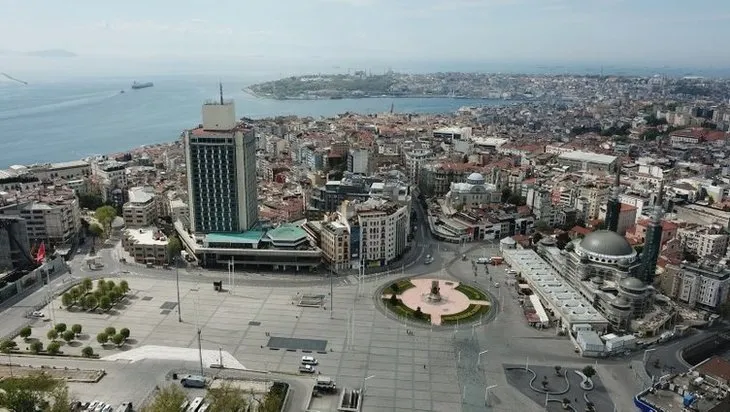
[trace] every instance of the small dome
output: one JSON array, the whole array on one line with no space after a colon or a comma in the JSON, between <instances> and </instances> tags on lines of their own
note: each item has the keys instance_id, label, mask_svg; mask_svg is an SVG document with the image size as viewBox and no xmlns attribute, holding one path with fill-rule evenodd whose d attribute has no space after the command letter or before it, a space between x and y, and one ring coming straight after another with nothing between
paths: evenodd
<instances>
[{"instance_id":1,"label":"small dome","mask_svg":"<svg viewBox=\"0 0 730 412\"><path fill-rule=\"evenodd\" d=\"M633 277L628 277L624 279L620 282L621 288L631 290L644 290L646 287L644 283L640 279Z\"/></svg>"},{"instance_id":2,"label":"small dome","mask_svg":"<svg viewBox=\"0 0 730 412\"><path fill-rule=\"evenodd\" d=\"M591 282L597 285L600 285L604 283L604 280L599 276L594 276L591 280Z\"/></svg>"},{"instance_id":3,"label":"small dome","mask_svg":"<svg viewBox=\"0 0 730 412\"><path fill-rule=\"evenodd\" d=\"M470 174L467 178L467 182L473 184L483 184L485 180L483 176L479 173L474 173Z\"/></svg>"},{"instance_id":4,"label":"small dome","mask_svg":"<svg viewBox=\"0 0 730 412\"><path fill-rule=\"evenodd\" d=\"M601 230L591 233L581 240L579 244L580 248L587 252L601 255L612 256L624 256L635 255L636 252L626 239L626 238L614 232L606 230Z\"/></svg>"},{"instance_id":5,"label":"small dome","mask_svg":"<svg viewBox=\"0 0 730 412\"><path fill-rule=\"evenodd\" d=\"M611 305L618 308L628 308L630 307L630 303L625 297L619 296L611 301Z\"/></svg>"}]
</instances>

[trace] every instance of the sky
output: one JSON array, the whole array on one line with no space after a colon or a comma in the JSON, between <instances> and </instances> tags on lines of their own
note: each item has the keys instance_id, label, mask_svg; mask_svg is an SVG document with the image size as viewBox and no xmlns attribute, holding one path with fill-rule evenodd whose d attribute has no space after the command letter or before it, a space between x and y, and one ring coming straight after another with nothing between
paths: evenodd
<instances>
[{"instance_id":1,"label":"sky","mask_svg":"<svg viewBox=\"0 0 730 412\"><path fill-rule=\"evenodd\" d=\"M203 62L247 61L258 64L342 64L375 61L391 64L396 69L410 61L455 61L528 62L557 64L582 63L693 67L730 67L730 55L720 47L730 35L730 0L706 0L691 3L685 0L264 0L128 0L117 2L101 0L0 0L0 50L23 52L48 49L63 49L76 53L85 62L106 62L109 67L143 61L185 61L192 66L204 66ZM0 55L0 66L17 64L19 59Z\"/></svg>"}]
</instances>

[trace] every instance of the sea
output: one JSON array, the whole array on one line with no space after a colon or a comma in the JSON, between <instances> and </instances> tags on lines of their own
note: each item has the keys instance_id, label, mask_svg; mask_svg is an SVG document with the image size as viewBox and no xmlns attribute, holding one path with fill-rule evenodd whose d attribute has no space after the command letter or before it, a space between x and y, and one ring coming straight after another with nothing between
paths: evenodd
<instances>
[{"instance_id":1,"label":"sea","mask_svg":"<svg viewBox=\"0 0 730 412\"><path fill-rule=\"evenodd\" d=\"M0 169L15 165L75 160L94 155L120 152L145 145L173 141L179 138L184 129L197 126L201 121L201 103L218 97L218 79L191 75L137 79L154 82L154 87L131 91L130 86L135 79L113 78L31 82L27 85L8 82L0 83ZM367 114L388 112L393 104L394 111L404 113L451 113L463 106L509 105L509 101L441 98L381 98L326 100L290 100L282 101L260 98L243 91L254 82L243 79L222 79L225 97L235 99L237 117L262 118L283 115L328 117L347 112Z\"/></svg>"}]
</instances>

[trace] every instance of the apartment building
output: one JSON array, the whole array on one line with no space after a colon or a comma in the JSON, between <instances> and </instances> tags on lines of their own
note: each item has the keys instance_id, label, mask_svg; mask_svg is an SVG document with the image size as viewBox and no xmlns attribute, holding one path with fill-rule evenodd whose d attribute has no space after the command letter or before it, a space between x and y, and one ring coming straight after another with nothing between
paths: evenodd
<instances>
[{"instance_id":1,"label":"apartment building","mask_svg":"<svg viewBox=\"0 0 730 412\"><path fill-rule=\"evenodd\" d=\"M720 257L726 255L729 236L723 232L719 226L705 226L692 224L677 228L677 237L683 250L692 252L702 258L712 256Z\"/></svg>"},{"instance_id":2,"label":"apartment building","mask_svg":"<svg viewBox=\"0 0 730 412\"><path fill-rule=\"evenodd\" d=\"M720 305L727 300L730 289L730 270L718 264L714 264L708 261L701 261L696 264L685 263L681 264L680 269L674 280L673 286L671 290L671 296L684 303L694 308L716 311Z\"/></svg>"},{"instance_id":3,"label":"apartment building","mask_svg":"<svg viewBox=\"0 0 730 412\"><path fill-rule=\"evenodd\" d=\"M145 227L153 224L158 216L158 207L155 196L154 188L150 187L133 187L128 192L129 201L123 205L123 216L126 227Z\"/></svg>"},{"instance_id":4,"label":"apartment building","mask_svg":"<svg viewBox=\"0 0 730 412\"><path fill-rule=\"evenodd\" d=\"M49 246L58 247L68 247L74 243L81 228L80 210L78 201L72 190L64 188L56 188L51 191L36 196L32 199L27 198L16 203L0 208L0 215L21 217L25 222L29 241L33 244L44 242Z\"/></svg>"},{"instance_id":5,"label":"apartment building","mask_svg":"<svg viewBox=\"0 0 730 412\"><path fill-rule=\"evenodd\" d=\"M336 220L331 221L326 221L322 222L320 237L320 247L322 251L323 258L327 264L337 270L350 269L350 234L348 226Z\"/></svg>"},{"instance_id":6,"label":"apartment building","mask_svg":"<svg viewBox=\"0 0 730 412\"><path fill-rule=\"evenodd\" d=\"M589 152L571 151L562 154L558 156L558 163L563 166L569 167L571 171L595 172L612 173L616 172L617 162L617 157Z\"/></svg>"},{"instance_id":7,"label":"apartment building","mask_svg":"<svg viewBox=\"0 0 730 412\"><path fill-rule=\"evenodd\" d=\"M360 247L358 259L370 267L385 266L396 260L404 253L407 246L410 229L410 205L402 205L392 201L380 198L371 198L364 201L345 201L341 207L341 213L344 218L360 228ZM358 267L360 262L352 262L352 267Z\"/></svg>"}]
</instances>

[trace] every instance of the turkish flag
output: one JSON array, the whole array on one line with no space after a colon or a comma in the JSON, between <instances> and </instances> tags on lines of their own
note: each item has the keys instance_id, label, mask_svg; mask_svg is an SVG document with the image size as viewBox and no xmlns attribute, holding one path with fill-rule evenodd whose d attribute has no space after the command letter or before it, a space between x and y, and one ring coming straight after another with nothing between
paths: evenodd
<instances>
[{"instance_id":1,"label":"turkish flag","mask_svg":"<svg viewBox=\"0 0 730 412\"><path fill-rule=\"evenodd\" d=\"M36 255L36 262L40 264L42 263L45 258L46 252L45 247L45 243L41 243Z\"/></svg>"}]
</instances>

